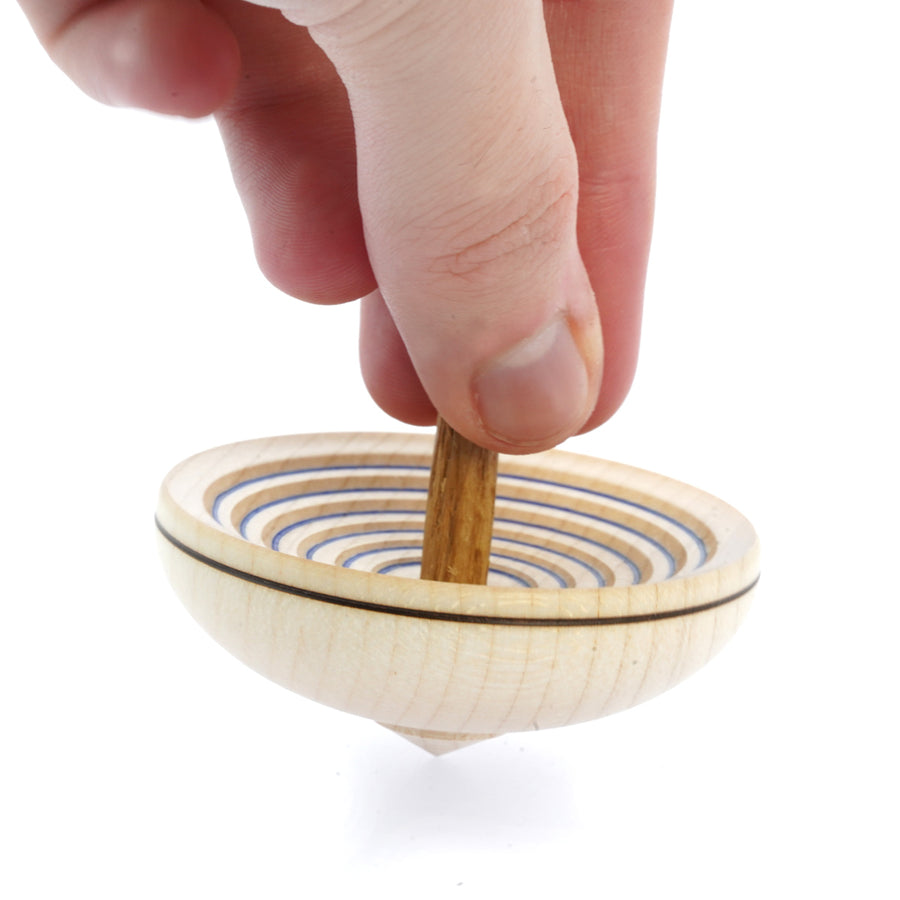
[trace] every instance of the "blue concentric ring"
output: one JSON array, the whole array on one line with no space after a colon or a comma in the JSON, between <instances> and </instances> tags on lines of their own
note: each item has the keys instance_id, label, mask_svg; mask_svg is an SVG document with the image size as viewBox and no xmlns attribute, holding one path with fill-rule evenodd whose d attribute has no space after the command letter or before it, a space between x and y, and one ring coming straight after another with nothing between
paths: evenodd
<instances>
[{"instance_id":1,"label":"blue concentric ring","mask_svg":"<svg viewBox=\"0 0 900 900\"><path fill-rule=\"evenodd\" d=\"M625 580L636 584L650 577L638 560L652 559L652 580L670 578L679 571L679 561L672 549L678 546L680 559L690 559L693 570L707 563L710 551L703 537L689 524L647 504L611 492L529 475L502 473L498 477L496 545L492 553L498 575L530 585L530 579L514 569L538 571L547 582L564 587L572 584L602 586L608 584L599 564L604 556L616 572L616 584ZM217 492L209 511L221 527L232 527L246 540L259 540L260 528L279 526L264 541L271 549L283 552L287 539L296 537L305 557L316 561L336 542L346 545L341 564L347 568L369 565L371 556L382 553L420 553L427 493L428 466L366 463L288 468L241 480ZM403 535L411 538L400 546L375 549L368 545L373 536ZM413 476L422 486L378 484L377 474ZM416 568L414 561L388 561L376 571L387 573ZM572 493L604 504L592 511L589 501L574 509L562 499ZM345 476L347 486L321 490L322 479L333 476ZM339 508L343 500L366 497L369 508ZM398 509L380 506L380 499L409 499ZM339 535L330 531L339 519L352 526ZM568 541L582 550L567 552L557 545ZM272 491L278 484L290 493L272 498ZM356 529L352 523L369 520L374 527ZM626 552L602 538L609 534ZM668 546L657 537L661 532L672 542ZM615 518L616 509L623 509L623 520ZM626 548L633 546L636 557L631 559ZM640 521L648 521L648 531L641 530ZM502 536L505 531L517 534L516 538ZM502 489L515 486L515 495ZM517 547L523 551L523 557L514 555ZM326 536L316 541L319 530ZM361 548L354 554L354 542Z\"/></svg>"}]
</instances>

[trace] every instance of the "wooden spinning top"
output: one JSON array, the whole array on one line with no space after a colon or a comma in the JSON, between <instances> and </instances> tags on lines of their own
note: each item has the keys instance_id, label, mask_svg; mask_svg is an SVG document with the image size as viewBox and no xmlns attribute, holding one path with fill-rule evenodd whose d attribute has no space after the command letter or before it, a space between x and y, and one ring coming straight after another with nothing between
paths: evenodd
<instances>
[{"instance_id":1,"label":"wooden spinning top","mask_svg":"<svg viewBox=\"0 0 900 900\"><path fill-rule=\"evenodd\" d=\"M477 555L477 544L490 538L486 585L420 579L433 444L427 436L388 434L318 434L254 440L207 451L178 464L162 485L157 516L162 556L170 581L192 614L215 639L255 670L306 697L380 722L436 755L505 732L555 727L590 720L643 702L676 684L711 658L740 625L758 577L758 542L751 524L733 508L694 488L648 472L561 451L499 459L493 520L474 522L451 507L460 497L438 498L441 480L457 478L436 464L428 529L462 521L467 533L454 539L456 558L426 559L427 574L455 569ZM475 480L493 490L492 460L485 458L486 476ZM490 501L482 497L469 501L476 510ZM441 455L452 466L457 452Z\"/></svg>"}]
</instances>

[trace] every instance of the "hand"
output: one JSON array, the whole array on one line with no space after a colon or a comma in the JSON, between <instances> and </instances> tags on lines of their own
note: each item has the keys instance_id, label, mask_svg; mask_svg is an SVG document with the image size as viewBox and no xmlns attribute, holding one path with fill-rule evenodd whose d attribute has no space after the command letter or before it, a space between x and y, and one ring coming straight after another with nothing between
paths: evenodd
<instances>
[{"instance_id":1,"label":"hand","mask_svg":"<svg viewBox=\"0 0 900 900\"><path fill-rule=\"evenodd\" d=\"M362 297L361 364L369 391L386 412L413 425L433 421L435 409L458 431L482 445L513 453L543 449L609 418L630 387L637 356L641 304L652 222L656 132L671 0L343 0L285 0L288 14L234 0L19 0L52 58L88 93L102 101L189 116L215 113L248 215L261 268L277 287L309 301L332 304Z\"/></svg>"}]
</instances>

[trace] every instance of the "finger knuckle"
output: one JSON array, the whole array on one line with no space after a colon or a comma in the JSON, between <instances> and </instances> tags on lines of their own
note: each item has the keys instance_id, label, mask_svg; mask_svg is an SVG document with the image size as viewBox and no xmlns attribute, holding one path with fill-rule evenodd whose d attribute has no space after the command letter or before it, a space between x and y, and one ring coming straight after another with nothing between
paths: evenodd
<instances>
[{"instance_id":1,"label":"finger knuckle","mask_svg":"<svg viewBox=\"0 0 900 900\"><path fill-rule=\"evenodd\" d=\"M421 0L398 0L387 4L370 0L293 0L289 18L298 23L311 28L326 29L322 36L331 42L338 40L342 43L360 43L371 40L376 36L392 29L420 5ZM279 5L284 5L288 0L280 0Z\"/></svg>"},{"instance_id":2,"label":"finger knuckle","mask_svg":"<svg viewBox=\"0 0 900 900\"><path fill-rule=\"evenodd\" d=\"M502 280L514 275L532 272L557 253L572 233L577 212L577 181L564 167L545 172L501 198L480 199L456 208L447 251L436 257L431 268L435 274L468 281Z\"/></svg>"}]
</instances>

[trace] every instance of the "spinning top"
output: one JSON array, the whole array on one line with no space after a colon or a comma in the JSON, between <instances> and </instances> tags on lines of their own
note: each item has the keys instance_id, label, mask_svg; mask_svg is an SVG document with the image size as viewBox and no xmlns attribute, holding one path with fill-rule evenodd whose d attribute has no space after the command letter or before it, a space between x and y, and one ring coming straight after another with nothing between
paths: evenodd
<instances>
[{"instance_id":1,"label":"spinning top","mask_svg":"<svg viewBox=\"0 0 900 900\"><path fill-rule=\"evenodd\" d=\"M636 705L675 685L710 659L740 625L758 577L758 542L751 524L730 506L699 490L646 471L556 450L525 457L500 456L496 479L496 503L491 517L494 477L491 456L467 461L460 450L438 445L432 467L432 441L425 435L369 434L317 434L254 440L207 451L178 464L162 485L157 517L162 554L170 580L193 616L217 641L258 672L306 697L382 723L436 755L502 733L579 723ZM431 579L457 576L489 541L489 550L474 568L486 570L486 585L466 573L457 582ZM432 469L428 538L424 541Z\"/></svg>"}]
</instances>

